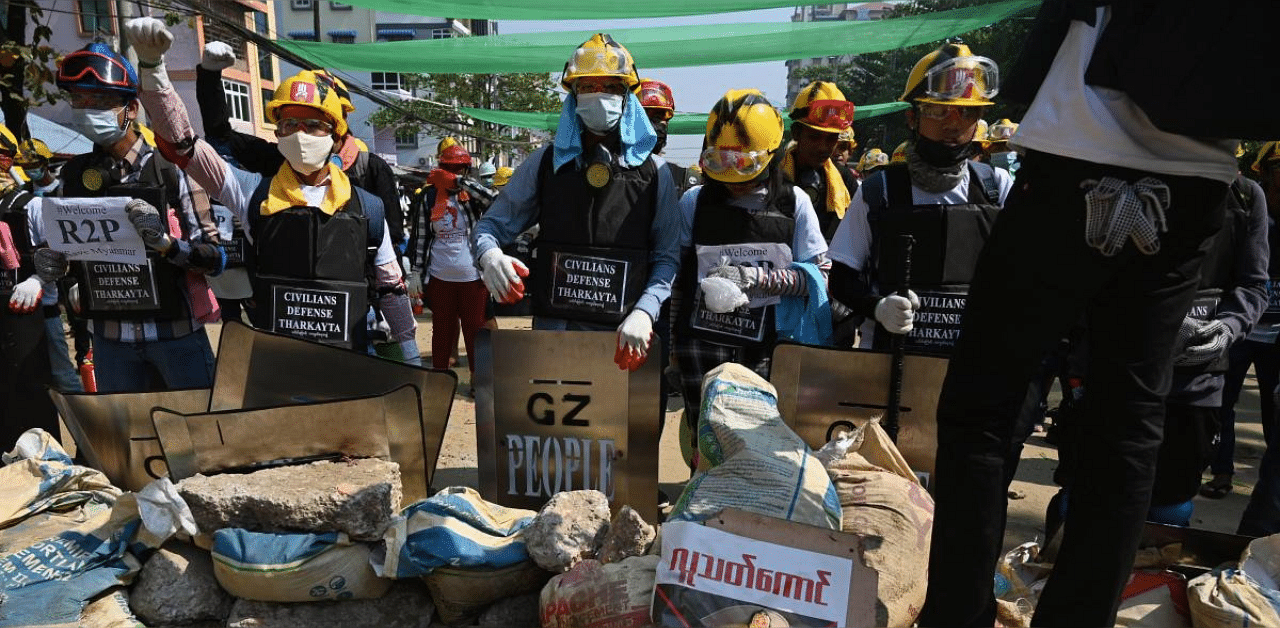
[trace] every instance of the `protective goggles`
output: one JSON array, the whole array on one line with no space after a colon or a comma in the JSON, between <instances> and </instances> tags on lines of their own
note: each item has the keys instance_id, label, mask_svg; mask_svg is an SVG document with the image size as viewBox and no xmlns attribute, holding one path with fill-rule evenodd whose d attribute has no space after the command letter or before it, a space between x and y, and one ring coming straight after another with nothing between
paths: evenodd
<instances>
[{"instance_id":1,"label":"protective goggles","mask_svg":"<svg viewBox=\"0 0 1280 628\"><path fill-rule=\"evenodd\" d=\"M965 122L975 122L980 119L983 112L983 107L977 106L943 105L928 102L918 104L918 111L922 117L937 120L945 120L954 114L961 120Z\"/></svg>"},{"instance_id":2,"label":"protective goggles","mask_svg":"<svg viewBox=\"0 0 1280 628\"><path fill-rule=\"evenodd\" d=\"M664 90L657 86L646 84L641 90L639 94L639 99L644 107L649 108L657 108L674 109L674 104L670 92Z\"/></svg>"},{"instance_id":3,"label":"protective goggles","mask_svg":"<svg viewBox=\"0 0 1280 628\"><path fill-rule=\"evenodd\" d=\"M998 93L999 81L997 64L989 58L977 56L954 57L929 69L925 78L925 92L929 98L941 100L974 99L991 99Z\"/></svg>"},{"instance_id":4,"label":"protective goggles","mask_svg":"<svg viewBox=\"0 0 1280 628\"><path fill-rule=\"evenodd\" d=\"M323 136L331 134L334 130L334 126L325 120L313 119L282 118L277 121L277 134L281 136L291 135L300 129L309 135Z\"/></svg>"},{"instance_id":5,"label":"protective goggles","mask_svg":"<svg viewBox=\"0 0 1280 628\"><path fill-rule=\"evenodd\" d=\"M809 103L807 114L800 120L811 125L827 128L845 129L851 126L854 118L855 106L853 102L842 100L817 100Z\"/></svg>"},{"instance_id":6,"label":"protective goggles","mask_svg":"<svg viewBox=\"0 0 1280 628\"><path fill-rule=\"evenodd\" d=\"M711 147L703 151L700 158L700 164L703 172L710 176L735 174L746 177L754 177L764 170L771 161L774 150L742 152L742 151L719 149Z\"/></svg>"},{"instance_id":7,"label":"protective goggles","mask_svg":"<svg viewBox=\"0 0 1280 628\"><path fill-rule=\"evenodd\" d=\"M1005 126L999 125L990 127L988 133L988 139L992 141L1007 141L1014 135L1015 128L1011 126Z\"/></svg>"},{"instance_id":8,"label":"protective goggles","mask_svg":"<svg viewBox=\"0 0 1280 628\"><path fill-rule=\"evenodd\" d=\"M97 82L105 86L133 89L128 69L118 60L96 52L83 51L67 57L59 67L58 74L58 82L76 83L91 75L96 78Z\"/></svg>"}]
</instances>

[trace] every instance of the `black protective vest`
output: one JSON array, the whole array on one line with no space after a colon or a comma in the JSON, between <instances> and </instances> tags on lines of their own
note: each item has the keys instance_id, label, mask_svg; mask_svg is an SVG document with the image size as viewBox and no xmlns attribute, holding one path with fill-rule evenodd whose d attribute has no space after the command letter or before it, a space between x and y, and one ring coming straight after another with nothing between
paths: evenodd
<instances>
[{"instance_id":1,"label":"black protective vest","mask_svg":"<svg viewBox=\"0 0 1280 628\"><path fill-rule=\"evenodd\" d=\"M77 274L83 313L89 318L134 320L148 318L159 320L175 320L187 317L189 309L184 294L186 289L185 270L161 258L160 254L148 250L146 265L137 265L87 261L73 264L73 271ZM111 156L100 147L95 146L94 151L74 157L61 170L60 177L63 182L61 196L69 198L88 197L123 196L145 200L158 208L167 207L169 212L180 211L181 205L178 168L162 158L158 150L153 150L135 183L122 184L116 179ZM184 239L190 235L186 221L179 219ZM48 233L46 239L59 238L60 234Z\"/></svg>"},{"instance_id":2,"label":"black protective vest","mask_svg":"<svg viewBox=\"0 0 1280 628\"><path fill-rule=\"evenodd\" d=\"M313 207L303 206L289 208L267 216L261 214L261 205L269 193L271 178L263 180L251 197L247 210L253 242L253 280L256 326L274 332L351 349L367 349L366 311L373 300L374 270L373 260L383 235L383 216L366 212L357 187L352 186L350 201L331 216Z\"/></svg>"},{"instance_id":3,"label":"black protective vest","mask_svg":"<svg viewBox=\"0 0 1280 628\"><path fill-rule=\"evenodd\" d=\"M1247 231L1253 201L1245 196L1249 187L1236 180L1230 187L1225 199L1226 207L1222 227L1213 237L1213 243L1201 265L1201 281L1188 315L1201 320L1212 320L1216 315L1218 306L1224 293L1229 291L1238 283L1238 249L1244 244L1239 240ZM1182 373L1210 373L1225 372L1229 365L1229 354L1225 352L1217 361L1188 367L1180 366L1176 369Z\"/></svg>"},{"instance_id":4,"label":"black protective vest","mask_svg":"<svg viewBox=\"0 0 1280 628\"><path fill-rule=\"evenodd\" d=\"M707 200L704 186L697 199L690 248L685 252L678 281L684 298L676 315L677 332L707 341L736 346L760 346L774 343L776 339L775 308L769 306L754 308L745 306L733 312L716 314L706 309L698 282L697 247L736 244L777 243L792 247L795 230L795 199L792 187L787 186L782 194L762 210L755 212L720 201Z\"/></svg>"},{"instance_id":5,"label":"black protective vest","mask_svg":"<svg viewBox=\"0 0 1280 628\"><path fill-rule=\"evenodd\" d=\"M876 265L876 280L881 294L891 294L899 288L904 278L901 239L905 234L914 237L909 286L921 299L921 308L916 317L913 331L905 337L906 348L914 352L948 357L959 333L968 290L981 251L990 234L1000 208L998 188L991 165L969 161L968 203L956 205L914 205L909 171L905 164L891 164L880 169L863 183L863 197L869 205L868 219L873 235L873 255ZM888 348L888 334L880 333L875 336L875 348Z\"/></svg>"},{"instance_id":6,"label":"black protective vest","mask_svg":"<svg viewBox=\"0 0 1280 628\"><path fill-rule=\"evenodd\" d=\"M1280 323L1280 254L1270 255L1268 273L1269 280L1267 285L1268 303L1258 324L1268 326ZM1273 218L1269 218L1268 239L1271 251L1280 251L1280 225Z\"/></svg>"},{"instance_id":7,"label":"black protective vest","mask_svg":"<svg viewBox=\"0 0 1280 628\"><path fill-rule=\"evenodd\" d=\"M14 245L19 257L19 269L0 269L0 307L6 305L18 281L34 274L33 251L30 241L26 204L35 196L31 193L15 187L0 195L0 220L8 225Z\"/></svg>"},{"instance_id":8,"label":"black protective vest","mask_svg":"<svg viewBox=\"0 0 1280 628\"><path fill-rule=\"evenodd\" d=\"M632 310L648 282L652 224L656 213L658 174L654 160L648 159L636 169L610 164L610 179L601 189L588 183L587 169L580 169L571 161L555 171L552 167L553 149L547 148L540 166L538 192L540 233L534 244L534 265L530 277L534 315L616 325Z\"/></svg>"}]
</instances>

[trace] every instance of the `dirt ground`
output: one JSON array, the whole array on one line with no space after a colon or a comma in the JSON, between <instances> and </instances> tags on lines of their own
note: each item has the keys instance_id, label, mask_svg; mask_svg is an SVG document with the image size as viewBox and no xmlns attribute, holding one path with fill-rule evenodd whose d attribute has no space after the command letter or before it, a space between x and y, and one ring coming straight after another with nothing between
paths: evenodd
<instances>
[{"instance_id":1,"label":"dirt ground","mask_svg":"<svg viewBox=\"0 0 1280 628\"><path fill-rule=\"evenodd\" d=\"M1234 490L1223 499L1215 500L1196 496L1192 525L1196 528L1233 534L1257 477L1257 467L1264 447L1259 416L1259 399L1256 380L1250 372L1237 411L1236 473ZM1042 435L1035 435L1028 441L1011 491L1005 540L1006 550L1025 542L1042 538L1045 508L1057 489L1051 478L1057 463L1057 449L1046 442ZM459 378L458 391L455 395L448 428L433 481L434 489L453 485L478 486L474 400L465 394L471 384L466 364L466 355L459 341L461 357L454 369ZM659 486L673 499L678 496L690 474L680 455L677 429L682 411L668 412L665 430L660 439ZM431 362L431 321L428 313L419 317L418 344L427 365ZM530 329L530 318L499 318L499 326L504 329ZM216 349L221 325L211 325L209 330L211 341ZM1050 399L1051 407L1057 403L1056 389Z\"/></svg>"}]
</instances>

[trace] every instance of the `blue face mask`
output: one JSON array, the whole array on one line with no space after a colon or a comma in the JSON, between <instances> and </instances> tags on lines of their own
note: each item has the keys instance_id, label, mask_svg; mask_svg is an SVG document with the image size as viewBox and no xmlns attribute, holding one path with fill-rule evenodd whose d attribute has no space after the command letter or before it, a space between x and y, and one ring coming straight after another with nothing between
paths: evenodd
<instances>
[{"instance_id":1,"label":"blue face mask","mask_svg":"<svg viewBox=\"0 0 1280 628\"><path fill-rule=\"evenodd\" d=\"M621 119L625 100L622 95L600 92L576 94L577 102L575 112L587 129L598 135L604 135L617 127Z\"/></svg>"},{"instance_id":2,"label":"blue face mask","mask_svg":"<svg viewBox=\"0 0 1280 628\"><path fill-rule=\"evenodd\" d=\"M71 127L98 145L104 146L112 146L126 135L126 128L122 127L119 118L120 108L103 110L93 109L72 109Z\"/></svg>"}]
</instances>

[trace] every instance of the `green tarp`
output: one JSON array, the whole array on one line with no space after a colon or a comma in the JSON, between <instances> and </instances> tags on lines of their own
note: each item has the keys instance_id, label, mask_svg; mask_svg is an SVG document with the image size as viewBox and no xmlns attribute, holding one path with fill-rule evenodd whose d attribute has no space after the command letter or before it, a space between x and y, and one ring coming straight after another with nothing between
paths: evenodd
<instances>
[{"instance_id":1,"label":"green tarp","mask_svg":"<svg viewBox=\"0 0 1280 628\"><path fill-rule=\"evenodd\" d=\"M651 0L629 1L619 0L567 3L560 0L352 0L349 4L386 12L426 16L448 16L456 18L507 20L617 19L698 15L797 6L806 3L793 0L701 0L697 2L686 0Z\"/></svg>"},{"instance_id":2,"label":"green tarp","mask_svg":"<svg viewBox=\"0 0 1280 628\"><path fill-rule=\"evenodd\" d=\"M642 74L649 68L698 66L769 61L878 52L937 41L981 28L1037 6L1040 0L1011 0L979 6L882 21L724 24L614 30L612 36L631 51ZM318 65L341 70L416 73L493 73L560 72L573 50L592 35L594 31L577 31L485 36L451 39L349 44L280 40L278 44Z\"/></svg>"},{"instance_id":3,"label":"green tarp","mask_svg":"<svg viewBox=\"0 0 1280 628\"><path fill-rule=\"evenodd\" d=\"M553 131L557 129L560 113L527 112L517 112L460 107L460 112L475 119L506 126ZM702 135L705 131L708 114L678 113L671 120L667 132L672 135ZM903 110L909 107L908 103L893 102L856 107L855 120L862 120ZM784 121L787 115L783 112Z\"/></svg>"}]
</instances>

